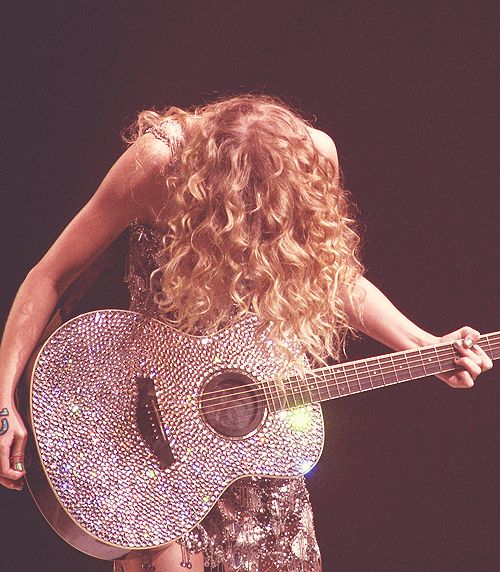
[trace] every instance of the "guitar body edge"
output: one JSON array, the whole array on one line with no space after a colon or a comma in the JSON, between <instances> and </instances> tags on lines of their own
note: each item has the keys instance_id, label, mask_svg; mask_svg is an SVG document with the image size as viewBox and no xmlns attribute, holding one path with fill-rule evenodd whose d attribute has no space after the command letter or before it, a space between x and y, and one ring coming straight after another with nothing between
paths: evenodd
<instances>
[{"instance_id":1,"label":"guitar body edge","mask_svg":"<svg viewBox=\"0 0 500 572\"><path fill-rule=\"evenodd\" d=\"M176 540L202 521L223 493L233 482L246 477L293 478L307 473L318 461L323 448L324 430L321 406L313 404L276 412L271 410L261 391L282 365L253 343L259 325L253 318L230 330L208 337L186 336L155 320L127 311L107 310L81 315L66 323L49 338L38 354L29 389L29 417L34 443L27 481L36 503L52 528L68 543L84 553L106 560L119 559L131 551L158 548ZM158 415L170 449L171 461L164 468L142 435L136 416L141 397L140 380L153 387L159 404ZM238 371L248 377L247 407L241 416L215 408L215 417L210 414L211 390L215 396L224 384L226 371ZM243 424L243 432L236 436L220 433L218 427L232 427L234 419ZM263 414L251 431L245 431L255 419Z\"/></svg>"}]
</instances>

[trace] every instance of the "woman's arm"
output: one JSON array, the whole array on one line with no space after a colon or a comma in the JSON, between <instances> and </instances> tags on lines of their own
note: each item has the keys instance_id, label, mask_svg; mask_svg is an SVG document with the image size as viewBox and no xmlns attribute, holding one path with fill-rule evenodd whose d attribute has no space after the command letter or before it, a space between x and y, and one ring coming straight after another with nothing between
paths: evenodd
<instances>
[{"instance_id":1,"label":"woman's arm","mask_svg":"<svg viewBox=\"0 0 500 572\"><path fill-rule=\"evenodd\" d=\"M43 258L29 273L19 290L6 323L0 347L0 411L5 408L9 412L0 419L7 422L8 430L0 435L0 483L11 488L21 488L15 481L25 473L10 467L22 462L26 435L26 431L14 405L13 397L16 385L53 312L58 301L66 289L133 220L151 218L151 209L162 189L160 176L169 160L169 151L166 145L150 135L145 135L127 150L111 169L90 201L70 223Z\"/></svg>"},{"instance_id":2,"label":"woman's arm","mask_svg":"<svg viewBox=\"0 0 500 572\"><path fill-rule=\"evenodd\" d=\"M439 343L439 338L428 333L417 326L397 309L381 291L365 277L360 277L357 282L352 297L345 296L344 305L352 326L387 346L397 351Z\"/></svg>"},{"instance_id":3,"label":"woman's arm","mask_svg":"<svg viewBox=\"0 0 500 572\"><path fill-rule=\"evenodd\" d=\"M453 387L472 387L475 378L482 372L492 368L492 361L478 346L473 344L479 339L479 332L467 326L442 337L436 337L421 329L399 311L381 291L365 278L361 277L357 282L355 290L352 297L346 295L343 297L344 307L352 326L393 349L402 350L414 347L430 345L448 341L456 341L457 351L462 356L456 360L458 370L436 376ZM314 144L318 151L328 157L338 167L338 154L333 140L325 133L315 129L310 130Z\"/></svg>"},{"instance_id":4,"label":"woman's arm","mask_svg":"<svg viewBox=\"0 0 500 572\"><path fill-rule=\"evenodd\" d=\"M464 368L454 371L436 376L453 387L472 387L475 379L482 371L486 371L492 367L492 360L475 343L479 337L479 332L467 326L442 337L436 337L423 330L402 314L378 288L362 276L357 282L352 296L344 296L344 307L352 326L389 347L396 350L403 350L421 346L431 345L446 341L456 341L457 351L462 355L456 361L457 367Z\"/></svg>"}]
</instances>

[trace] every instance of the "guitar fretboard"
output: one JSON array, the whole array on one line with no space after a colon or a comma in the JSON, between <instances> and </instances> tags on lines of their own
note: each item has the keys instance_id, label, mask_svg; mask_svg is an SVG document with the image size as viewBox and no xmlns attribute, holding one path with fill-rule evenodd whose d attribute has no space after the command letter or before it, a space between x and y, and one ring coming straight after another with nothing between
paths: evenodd
<instances>
[{"instance_id":1,"label":"guitar fretboard","mask_svg":"<svg viewBox=\"0 0 500 572\"><path fill-rule=\"evenodd\" d=\"M278 389L278 384L263 389L270 408L275 411L312 403L316 403L420 378L457 369L455 361L458 353L451 341L442 344L408 350L313 370L301 377L297 376L288 378L282 382L282 387ZM477 343L492 360L500 358L500 331L481 336Z\"/></svg>"}]
</instances>

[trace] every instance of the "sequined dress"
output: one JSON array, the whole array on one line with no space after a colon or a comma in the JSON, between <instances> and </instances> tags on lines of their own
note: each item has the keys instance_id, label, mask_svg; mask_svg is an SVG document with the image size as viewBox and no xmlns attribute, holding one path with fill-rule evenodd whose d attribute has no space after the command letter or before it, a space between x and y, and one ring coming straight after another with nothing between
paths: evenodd
<instances>
[{"instance_id":1,"label":"sequined dress","mask_svg":"<svg viewBox=\"0 0 500 572\"><path fill-rule=\"evenodd\" d=\"M189 567L189 554L203 551L206 565L211 571L222 565L224 572L263 572L269 568L281 572L315 572L320 569L320 555L314 532L312 511L304 478L286 479L244 478L231 485L204 520L179 541L187 555L185 566ZM151 284L150 275L158 267L158 256L162 246L162 235L160 230L136 223L131 227L129 261L126 279L131 297L130 309L161 320L161 315L154 301L154 288ZM182 139L182 132L177 123L168 120L160 128L152 129L152 133L171 147L173 154L177 151Z\"/></svg>"}]
</instances>

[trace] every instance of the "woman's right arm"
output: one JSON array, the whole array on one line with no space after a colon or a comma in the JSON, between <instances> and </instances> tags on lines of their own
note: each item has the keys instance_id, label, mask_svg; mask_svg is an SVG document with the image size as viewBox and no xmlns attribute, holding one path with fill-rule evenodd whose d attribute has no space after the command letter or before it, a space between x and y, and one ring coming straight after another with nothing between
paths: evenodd
<instances>
[{"instance_id":1,"label":"woman's right arm","mask_svg":"<svg viewBox=\"0 0 500 572\"><path fill-rule=\"evenodd\" d=\"M20 489L22 485L19 480L24 474L24 470L16 470L21 468L27 432L14 404L14 392L21 375L45 328L60 298L66 289L133 220L150 220L152 207L157 203L163 189L161 176L170 158L168 146L149 135L144 135L122 155L108 173L92 198L70 223L39 263L30 271L21 286L15 299L6 323L0 347L0 484L10 488Z\"/></svg>"}]
</instances>

